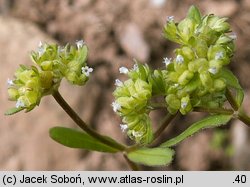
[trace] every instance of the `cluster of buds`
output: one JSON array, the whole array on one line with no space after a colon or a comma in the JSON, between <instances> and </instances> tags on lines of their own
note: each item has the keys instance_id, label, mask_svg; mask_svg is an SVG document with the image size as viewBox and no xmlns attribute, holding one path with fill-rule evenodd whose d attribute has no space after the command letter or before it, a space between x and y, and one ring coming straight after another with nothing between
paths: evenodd
<instances>
[{"instance_id":1,"label":"cluster of buds","mask_svg":"<svg viewBox=\"0 0 250 187\"><path fill-rule=\"evenodd\" d=\"M121 124L121 127L124 132L126 130L129 137L137 142L144 143L149 143L152 139L152 128L151 121L148 115L150 111L148 105L150 99L152 95L152 84L148 81L148 77L150 70L147 65L135 64L132 70L130 70L124 67L119 68L120 73L127 74L130 78L124 82L123 82L118 79L117 78L115 84L116 88L113 94L116 100L112 103L113 109L116 112L122 117L123 124Z\"/></svg>"},{"instance_id":2,"label":"cluster of buds","mask_svg":"<svg viewBox=\"0 0 250 187\"><path fill-rule=\"evenodd\" d=\"M193 107L200 106L205 104L208 107L218 107L225 99L224 94L226 86L226 81L221 76L221 70L230 62L230 58L233 56L235 35L229 34L230 28L226 18L220 18L214 15L209 15L201 17L199 10L195 7L191 7L186 18L179 23L175 23L173 17L169 17L164 29L164 36L170 40L180 44L180 48L175 50L175 58L172 60L165 57L164 62L166 65L166 69L163 74L168 88L166 89L165 98L169 112L175 113L179 110L184 115L191 111Z\"/></svg>"},{"instance_id":3,"label":"cluster of buds","mask_svg":"<svg viewBox=\"0 0 250 187\"><path fill-rule=\"evenodd\" d=\"M189 10L187 17L178 23L175 23L173 15L169 17L164 28L164 36L168 39L176 43L181 44L179 48L175 50L175 58L164 58L165 67L161 70L152 70L146 65L137 64L130 70L124 67L120 68L120 72L128 75L129 79L123 83L119 80L116 80L116 88L114 92L115 102L112 103L113 109L116 112L122 117L122 122L121 127L124 132L126 130L129 137L139 143L151 143L153 136L151 122L149 115L150 111L155 108L151 104L152 96L163 96L165 99L166 107L170 114L174 114L179 111L184 115L191 111L195 107L219 107L226 101L225 94L227 83L225 79L222 75L226 65L229 63L234 51L234 41L236 36L230 33L230 28L226 18L221 18L213 15L209 15L202 17L199 11L196 7L192 6Z\"/></svg>"},{"instance_id":4,"label":"cluster of buds","mask_svg":"<svg viewBox=\"0 0 250 187\"><path fill-rule=\"evenodd\" d=\"M62 47L56 44L49 44L40 42L37 51L31 51L31 59L38 67L33 66L27 67L22 65L16 72L13 80L8 79L8 87L9 99L16 102L16 109L21 110L26 109L26 111L30 111L37 105L39 105L41 98L46 95L53 94L54 91L57 91L61 81L64 78L72 84L79 85L84 85L88 79L90 74L94 70L86 65L87 52L87 48L83 41L76 41L76 46L72 46L68 44L66 46Z\"/></svg>"}]
</instances>

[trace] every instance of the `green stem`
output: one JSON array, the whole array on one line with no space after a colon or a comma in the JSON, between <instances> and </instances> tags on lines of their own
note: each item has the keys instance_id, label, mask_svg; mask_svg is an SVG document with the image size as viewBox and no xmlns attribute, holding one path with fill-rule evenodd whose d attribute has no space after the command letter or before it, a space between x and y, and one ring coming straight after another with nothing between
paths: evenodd
<instances>
[{"instance_id":1,"label":"green stem","mask_svg":"<svg viewBox=\"0 0 250 187\"><path fill-rule=\"evenodd\" d=\"M232 109L218 108L207 108L199 107L195 107L193 110L193 111L198 112L205 112L209 113L224 114L234 114L234 111Z\"/></svg>"},{"instance_id":2,"label":"green stem","mask_svg":"<svg viewBox=\"0 0 250 187\"><path fill-rule=\"evenodd\" d=\"M234 110L234 111L238 111L239 108L238 105L231 92L227 87L226 89L226 93L225 94L228 101Z\"/></svg>"},{"instance_id":3,"label":"green stem","mask_svg":"<svg viewBox=\"0 0 250 187\"><path fill-rule=\"evenodd\" d=\"M248 126L250 127L250 117L248 117L245 113L241 112L239 112L237 116L237 118Z\"/></svg>"},{"instance_id":4,"label":"green stem","mask_svg":"<svg viewBox=\"0 0 250 187\"><path fill-rule=\"evenodd\" d=\"M177 113L173 115L169 113L166 115L160 123L159 127L154 134L154 139L153 141L157 139L163 132L165 129L166 128L167 128L170 123L175 117L178 113L177 111Z\"/></svg>"},{"instance_id":5,"label":"green stem","mask_svg":"<svg viewBox=\"0 0 250 187\"><path fill-rule=\"evenodd\" d=\"M106 138L89 127L68 104L61 95L58 91L57 91L53 93L53 96L54 98L63 109L71 118L77 125L87 133L101 142L105 144L118 150L123 151L127 148L123 145L119 143Z\"/></svg>"},{"instance_id":6,"label":"green stem","mask_svg":"<svg viewBox=\"0 0 250 187\"><path fill-rule=\"evenodd\" d=\"M133 162L130 161L127 156L125 152L123 155L125 159L129 165L132 170L135 171L140 171L140 169L138 165Z\"/></svg>"}]
</instances>

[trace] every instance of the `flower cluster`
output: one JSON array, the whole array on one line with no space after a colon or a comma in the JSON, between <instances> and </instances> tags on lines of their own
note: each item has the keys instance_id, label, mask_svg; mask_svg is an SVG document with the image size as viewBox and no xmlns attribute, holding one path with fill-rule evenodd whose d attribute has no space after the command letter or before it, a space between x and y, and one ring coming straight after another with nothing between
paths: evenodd
<instances>
[{"instance_id":1,"label":"flower cluster","mask_svg":"<svg viewBox=\"0 0 250 187\"><path fill-rule=\"evenodd\" d=\"M32 110L35 106L39 104L41 99L43 96L51 94L58 89L58 88L63 77L72 84L79 85L84 85L88 79L90 74L94 70L86 65L87 52L87 48L83 41L76 41L76 47L68 44L66 46L62 47L56 44L49 44L40 42L37 51L31 51L31 60L39 67L32 66L28 67L21 65L19 69L16 71L14 80L8 79L8 87L9 99L16 102L16 108L20 110L26 109L26 111Z\"/></svg>"},{"instance_id":2,"label":"flower cluster","mask_svg":"<svg viewBox=\"0 0 250 187\"><path fill-rule=\"evenodd\" d=\"M135 64L133 69L130 70L124 67L119 68L120 73L123 73L128 75L130 79L126 80L124 83L117 79L115 82L116 88L113 94L116 100L112 103L113 109L116 112L122 117L123 125L122 123L121 127L123 131L127 130L127 133L129 137L137 142L144 143L149 143L152 139L152 128L151 121L148 115L150 111L148 107L149 101L152 95L152 84L149 80L150 69L147 65Z\"/></svg>"},{"instance_id":3,"label":"flower cluster","mask_svg":"<svg viewBox=\"0 0 250 187\"><path fill-rule=\"evenodd\" d=\"M226 84L226 80L221 77L221 70L229 63L233 53L235 36L229 34L230 28L226 18L220 18L214 15L209 15L201 17L199 10L195 7L191 7L186 18L180 22L176 24L172 16L167 22L164 28L164 35L167 39L180 44L180 48L175 50L175 58L172 60L165 57L164 62L166 65L166 71L164 71L164 78L168 86L165 98L169 112L175 113L179 110L182 114L186 114L191 111L193 107L198 106L205 105L208 107L213 107L219 105L224 102L225 98L224 95Z\"/></svg>"},{"instance_id":4,"label":"flower cluster","mask_svg":"<svg viewBox=\"0 0 250 187\"><path fill-rule=\"evenodd\" d=\"M112 104L113 110L119 114L122 118L122 122L121 127L124 132L126 130L129 137L139 143L149 143L152 139L153 135L149 113L153 109L151 96L160 96L165 98L166 107L170 114L174 114L179 111L184 115L191 111L195 107L201 106L210 107L220 107L226 100L225 94L227 83L222 71L226 71L225 66L229 64L230 60L233 55L235 35L230 34L230 28L226 18L222 18L212 15L201 17L199 10L193 6L189 10L187 17L179 23L175 23L173 15L169 17L164 28L164 36L168 39L181 45L175 51L175 58L170 58L164 57L163 62L166 66L161 70L152 70L146 65L137 64L130 70L124 67L119 68L120 73L127 74L129 78L124 83L116 79L116 88L114 92L115 100Z\"/></svg>"}]
</instances>

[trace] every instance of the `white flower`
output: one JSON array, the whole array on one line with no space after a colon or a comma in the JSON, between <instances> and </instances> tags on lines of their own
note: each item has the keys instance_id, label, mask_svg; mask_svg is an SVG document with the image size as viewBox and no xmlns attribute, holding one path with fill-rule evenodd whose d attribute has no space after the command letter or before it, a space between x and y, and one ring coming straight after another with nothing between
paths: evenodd
<instances>
[{"instance_id":1,"label":"white flower","mask_svg":"<svg viewBox=\"0 0 250 187\"><path fill-rule=\"evenodd\" d=\"M167 16L167 22L175 21L174 20L174 16Z\"/></svg>"},{"instance_id":2,"label":"white flower","mask_svg":"<svg viewBox=\"0 0 250 187\"><path fill-rule=\"evenodd\" d=\"M215 60L219 60L219 59L223 58L224 55L222 51L218 52L215 54Z\"/></svg>"},{"instance_id":3,"label":"white flower","mask_svg":"<svg viewBox=\"0 0 250 187\"><path fill-rule=\"evenodd\" d=\"M120 127L123 133L124 132L127 130L128 126L129 125L124 124L120 124Z\"/></svg>"},{"instance_id":4,"label":"white flower","mask_svg":"<svg viewBox=\"0 0 250 187\"><path fill-rule=\"evenodd\" d=\"M216 74L218 71L216 67L212 67L208 69L209 72L213 74Z\"/></svg>"},{"instance_id":5,"label":"white flower","mask_svg":"<svg viewBox=\"0 0 250 187\"><path fill-rule=\"evenodd\" d=\"M233 34L229 35L230 38L234 40L238 39L237 38L237 37L236 33L231 33Z\"/></svg>"},{"instance_id":6,"label":"white flower","mask_svg":"<svg viewBox=\"0 0 250 187\"><path fill-rule=\"evenodd\" d=\"M124 67L120 67L119 70L120 73L123 74L128 74L129 71L128 68Z\"/></svg>"},{"instance_id":7,"label":"white flower","mask_svg":"<svg viewBox=\"0 0 250 187\"><path fill-rule=\"evenodd\" d=\"M133 130L132 133L132 134L135 138L143 136L142 135L142 133L141 132L137 132Z\"/></svg>"},{"instance_id":8,"label":"white flower","mask_svg":"<svg viewBox=\"0 0 250 187\"><path fill-rule=\"evenodd\" d=\"M61 46L58 46L58 53L60 53L64 52L65 48Z\"/></svg>"},{"instance_id":9,"label":"white flower","mask_svg":"<svg viewBox=\"0 0 250 187\"><path fill-rule=\"evenodd\" d=\"M121 108L120 104L116 102L112 102L111 106L113 107L113 111L116 112L120 110Z\"/></svg>"},{"instance_id":10,"label":"white flower","mask_svg":"<svg viewBox=\"0 0 250 187\"><path fill-rule=\"evenodd\" d=\"M186 108L188 103L186 102L181 102L181 108L184 108L182 109Z\"/></svg>"},{"instance_id":11,"label":"white flower","mask_svg":"<svg viewBox=\"0 0 250 187\"><path fill-rule=\"evenodd\" d=\"M22 101L18 100L17 100L16 104L16 108L25 107L25 105Z\"/></svg>"},{"instance_id":12,"label":"white flower","mask_svg":"<svg viewBox=\"0 0 250 187\"><path fill-rule=\"evenodd\" d=\"M87 66L83 67L82 68L82 73L86 75L88 77L89 76L92 71L93 73L93 68L90 68Z\"/></svg>"},{"instance_id":13,"label":"white flower","mask_svg":"<svg viewBox=\"0 0 250 187\"><path fill-rule=\"evenodd\" d=\"M176 60L177 63L183 63L184 61L184 59L182 55L177 55Z\"/></svg>"},{"instance_id":14,"label":"white flower","mask_svg":"<svg viewBox=\"0 0 250 187\"><path fill-rule=\"evenodd\" d=\"M138 64L134 64L133 69L131 70L137 71L138 69Z\"/></svg>"},{"instance_id":15,"label":"white flower","mask_svg":"<svg viewBox=\"0 0 250 187\"><path fill-rule=\"evenodd\" d=\"M8 78L7 81L7 86L9 87L14 85L14 84L13 80L12 80Z\"/></svg>"},{"instance_id":16,"label":"white flower","mask_svg":"<svg viewBox=\"0 0 250 187\"><path fill-rule=\"evenodd\" d=\"M83 40L78 40L80 41L76 41L76 44L78 49L82 48L85 43Z\"/></svg>"},{"instance_id":17,"label":"white flower","mask_svg":"<svg viewBox=\"0 0 250 187\"><path fill-rule=\"evenodd\" d=\"M169 58L165 57L164 59L163 57L163 62L167 67L171 62L171 58Z\"/></svg>"},{"instance_id":18,"label":"white flower","mask_svg":"<svg viewBox=\"0 0 250 187\"><path fill-rule=\"evenodd\" d=\"M115 86L118 86L119 87L123 86L123 82L118 79L116 79L115 82Z\"/></svg>"},{"instance_id":19,"label":"white flower","mask_svg":"<svg viewBox=\"0 0 250 187\"><path fill-rule=\"evenodd\" d=\"M40 58L42 55L43 55L46 50L45 49L42 42L40 40L37 51Z\"/></svg>"}]
</instances>

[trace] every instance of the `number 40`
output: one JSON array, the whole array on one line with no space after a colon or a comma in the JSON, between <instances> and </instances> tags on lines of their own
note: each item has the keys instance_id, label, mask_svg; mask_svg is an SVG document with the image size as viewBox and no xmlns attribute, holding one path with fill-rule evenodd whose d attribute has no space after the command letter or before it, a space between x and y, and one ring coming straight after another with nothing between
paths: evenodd
<instances>
[{"instance_id":1,"label":"number 40","mask_svg":"<svg viewBox=\"0 0 250 187\"><path fill-rule=\"evenodd\" d=\"M240 183L246 183L246 175L237 175L235 179L235 182Z\"/></svg>"}]
</instances>

